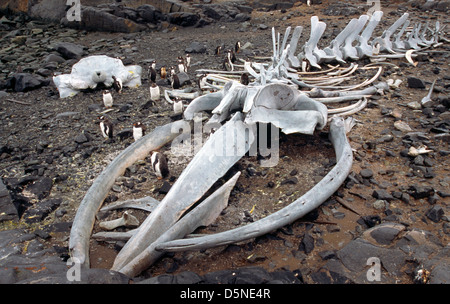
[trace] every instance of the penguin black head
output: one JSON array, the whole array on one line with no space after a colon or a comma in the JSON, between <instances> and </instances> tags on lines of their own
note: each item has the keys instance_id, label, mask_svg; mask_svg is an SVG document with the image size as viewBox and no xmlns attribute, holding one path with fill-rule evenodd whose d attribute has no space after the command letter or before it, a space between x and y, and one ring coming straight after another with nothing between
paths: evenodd
<instances>
[{"instance_id":1,"label":"penguin black head","mask_svg":"<svg viewBox=\"0 0 450 304\"><path fill-rule=\"evenodd\" d=\"M248 73L243 73L242 75L241 73L240 83L244 85L248 85L249 83L249 77Z\"/></svg>"}]
</instances>

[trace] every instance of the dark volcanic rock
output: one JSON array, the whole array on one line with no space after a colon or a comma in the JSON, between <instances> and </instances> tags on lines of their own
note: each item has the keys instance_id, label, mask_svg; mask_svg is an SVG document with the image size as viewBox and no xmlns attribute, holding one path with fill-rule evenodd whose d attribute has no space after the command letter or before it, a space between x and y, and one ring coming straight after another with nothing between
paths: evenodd
<instances>
[{"instance_id":1,"label":"dark volcanic rock","mask_svg":"<svg viewBox=\"0 0 450 304\"><path fill-rule=\"evenodd\" d=\"M421 79L414 77L408 77L407 80L409 89L410 88L415 88L424 89L426 88L425 84Z\"/></svg>"},{"instance_id":2,"label":"dark volcanic rock","mask_svg":"<svg viewBox=\"0 0 450 304\"><path fill-rule=\"evenodd\" d=\"M192 13L184 12L174 12L176 13L172 13L168 14L168 20L170 23L186 27L189 26L195 26L200 19L200 16L196 14Z\"/></svg>"},{"instance_id":3,"label":"dark volcanic rock","mask_svg":"<svg viewBox=\"0 0 450 304\"><path fill-rule=\"evenodd\" d=\"M34 182L26 188L26 190L33 194L36 198L40 200L48 196L49 195L53 185L53 182L51 178L47 177L44 177Z\"/></svg>"},{"instance_id":4,"label":"dark volcanic rock","mask_svg":"<svg viewBox=\"0 0 450 304\"><path fill-rule=\"evenodd\" d=\"M83 46L68 42L61 42L63 43L58 43L54 48L57 52L61 54L63 58L68 59L81 59L81 58L85 53L83 47Z\"/></svg>"},{"instance_id":5,"label":"dark volcanic rock","mask_svg":"<svg viewBox=\"0 0 450 304\"><path fill-rule=\"evenodd\" d=\"M426 216L431 220L437 224L445 213L442 207L438 205L435 205L427 211Z\"/></svg>"},{"instance_id":6,"label":"dark volcanic rock","mask_svg":"<svg viewBox=\"0 0 450 304\"><path fill-rule=\"evenodd\" d=\"M385 190L383 189L376 189L378 190L374 190L372 196L380 200L385 200L389 201L394 200L394 197Z\"/></svg>"},{"instance_id":7,"label":"dark volcanic rock","mask_svg":"<svg viewBox=\"0 0 450 304\"><path fill-rule=\"evenodd\" d=\"M164 14L153 6L148 4L144 4L144 5L138 7L137 10L139 17L140 17L146 22L152 23L155 24L159 22L161 20L165 20L165 18Z\"/></svg>"},{"instance_id":8,"label":"dark volcanic rock","mask_svg":"<svg viewBox=\"0 0 450 304\"><path fill-rule=\"evenodd\" d=\"M18 213L13 203L10 195L8 190L4 184L1 178L0 179L0 223L1 221L12 220L18 220Z\"/></svg>"},{"instance_id":9,"label":"dark volcanic rock","mask_svg":"<svg viewBox=\"0 0 450 304\"><path fill-rule=\"evenodd\" d=\"M83 29L96 31L129 33L142 31L146 29L146 27L131 20L113 15L107 11L98 8L87 6L82 6L81 13L82 16L81 21L76 21L70 22L64 17L61 23L64 25L78 29Z\"/></svg>"},{"instance_id":10,"label":"dark volcanic rock","mask_svg":"<svg viewBox=\"0 0 450 304\"><path fill-rule=\"evenodd\" d=\"M7 81L7 87L12 89L13 91L18 92L25 92L36 89L43 86L44 85L48 84L48 81L37 75L33 75L28 73L16 73L11 76Z\"/></svg>"},{"instance_id":11,"label":"dark volcanic rock","mask_svg":"<svg viewBox=\"0 0 450 304\"><path fill-rule=\"evenodd\" d=\"M42 221L46 217L60 205L62 201L61 199L48 199L36 203L25 211L22 217L27 223L36 223Z\"/></svg>"}]
</instances>

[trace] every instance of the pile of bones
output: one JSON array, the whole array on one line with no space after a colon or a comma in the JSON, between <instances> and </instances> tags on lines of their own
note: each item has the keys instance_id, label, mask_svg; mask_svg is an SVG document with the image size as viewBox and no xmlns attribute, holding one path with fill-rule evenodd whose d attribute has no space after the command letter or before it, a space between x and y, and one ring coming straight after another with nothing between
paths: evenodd
<instances>
[{"instance_id":1,"label":"pile of bones","mask_svg":"<svg viewBox=\"0 0 450 304\"><path fill-rule=\"evenodd\" d=\"M380 10L370 16L364 15L357 19L352 19L337 37L324 49L319 48L318 43L327 26L314 15L311 19L311 30L309 39L296 56L297 46L303 27L296 26L291 35L291 27L287 28L283 37L272 28L273 56L250 61L241 61L242 65L234 64L229 71L203 70L197 71L206 75L203 86L208 92L202 95L181 90L165 90L166 101L173 103L172 97L192 98L184 113L184 118L159 127L122 151L95 180L80 204L71 229L69 247L72 258L89 268L89 242L98 210L104 212L117 208L137 208L151 212L138 228L124 232L99 232L92 237L101 240L125 240L126 244L116 256L112 269L133 277L140 274L165 253L189 250L198 250L235 243L254 238L278 229L295 221L319 206L337 190L351 171L353 155L346 135L356 121L349 116L363 109L367 103L367 98L375 94L382 94L392 86L399 86L398 82L385 83L381 82L375 83L382 72L383 66L393 64L385 62L386 58L406 58L412 65L414 56L448 42L439 23L433 28L419 24L410 27L407 12L378 37L371 38L383 14ZM197 227L210 225L226 206L230 193L239 177L240 171L205 199L205 193L240 159L248 152L256 138L256 123L273 124L285 134L295 133L312 134L316 130L329 126L329 137L336 154L336 165L322 180L302 196L280 210L256 221L222 232L188 237ZM138 200L115 202L100 209L105 198L117 178L124 173L126 168L172 141L182 133L173 130L189 130L196 114L202 111L213 111L208 123L223 123L209 138L183 171L164 198L160 202L151 197L144 197ZM357 69L374 70L374 76L358 84L342 85L344 81L350 80ZM248 85L242 85L238 79L245 71L252 79ZM234 149L232 153L213 153L219 140L225 150ZM354 62L363 58L370 58L371 63L361 68ZM245 138L245 147L235 150L239 138ZM350 101L349 106L331 108L330 104L337 104ZM126 212L118 221L128 220ZM309 72L307 66L316 68L316 72ZM348 67L341 67L346 61L351 61ZM328 66L322 71L325 62Z\"/></svg>"}]
</instances>

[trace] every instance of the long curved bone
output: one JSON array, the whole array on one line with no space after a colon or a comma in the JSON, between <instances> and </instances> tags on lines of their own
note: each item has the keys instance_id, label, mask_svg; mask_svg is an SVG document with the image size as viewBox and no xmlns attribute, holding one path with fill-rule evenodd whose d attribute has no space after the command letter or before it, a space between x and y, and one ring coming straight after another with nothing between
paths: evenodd
<instances>
[{"instance_id":1,"label":"long curved bone","mask_svg":"<svg viewBox=\"0 0 450 304\"><path fill-rule=\"evenodd\" d=\"M143 250L140 254L124 267L118 271L130 277L136 276L156 261L163 253L155 250L156 246L159 244L176 239L182 238L196 229L201 226L208 226L217 218L222 210L227 206L230 193L237 181L241 173L239 172L211 195L202 202L194 209L182 218L161 235L158 239Z\"/></svg>"},{"instance_id":2,"label":"long curved bone","mask_svg":"<svg viewBox=\"0 0 450 304\"><path fill-rule=\"evenodd\" d=\"M190 250L200 250L239 242L247 240L263 235L287 225L304 216L304 215L318 207L335 192L346 179L351 170L353 159L352 150L346 136L346 131L344 120L339 117L335 117L330 124L330 139L335 150L337 162L335 166L322 180L306 193L289 205L278 211L264 218L250 224L237 228L216 234L193 238L172 241L163 243L156 246L156 249L165 252L172 252Z\"/></svg>"},{"instance_id":3,"label":"long curved bone","mask_svg":"<svg viewBox=\"0 0 450 304\"><path fill-rule=\"evenodd\" d=\"M89 266L89 238L91 234L95 220L95 216L102 203L115 181L117 177L122 175L128 167L137 161L145 158L150 151L159 149L179 135L178 129L186 129L190 122L184 121L177 121L155 129L140 140L135 142L128 147L117 157L111 162L108 166L95 180L81 202L74 219L70 234L69 249L73 258L77 258L81 265Z\"/></svg>"},{"instance_id":4,"label":"long curved bone","mask_svg":"<svg viewBox=\"0 0 450 304\"><path fill-rule=\"evenodd\" d=\"M356 47L358 54L358 58L362 58L365 56L372 56L373 54L373 47L368 44L369 40L370 40L374 30L381 20L383 13L382 11L375 11L372 15L370 20L368 24L362 33L358 38L359 43Z\"/></svg>"},{"instance_id":5,"label":"long curved bone","mask_svg":"<svg viewBox=\"0 0 450 304\"><path fill-rule=\"evenodd\" d=\"M243 115L240 113L236 113L233 118L211 135L209 139L198 153L194 157L171 188L169 192L159 204L140 226L136 234L132 236L116 257L112 269L117 270L121 269L131 261L156 240L182 216L185 211L202 197L204 193L238 161L249 150L250 146L255 138L255 128L252 128L243 123ZM245 140L245 136L247 129L250 135L242 145L238 146L238 140ZM193 183L193 179L198 179Z\"/></svg>"}]
</instances>

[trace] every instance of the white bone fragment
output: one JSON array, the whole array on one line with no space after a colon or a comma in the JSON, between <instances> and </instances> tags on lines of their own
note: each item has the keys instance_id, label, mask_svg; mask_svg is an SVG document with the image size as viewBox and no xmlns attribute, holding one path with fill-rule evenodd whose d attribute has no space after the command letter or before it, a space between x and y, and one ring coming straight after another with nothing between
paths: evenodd
<instances>
[{"instance_id":1,"label":"white bone fragment","mask_svg":"<svg viewBox=\"0 0 450 304\"><path fill-rule=\"evenodd\" d=\"M99 227L105 230L112 230L116 228L121 227L123 226L128 228L132 227L134 228L139 226L139 222L138 219L126 211L125 211L122 216L120 218L108 221L101 222L99 223Z\"/></svg>"},{"instance_id":2,"label":"white bone fragment","mask_svg":"<svg viewBox=\"0 0 450 304\"><path fill-rule=\"evenodd\" d=\"M137 199L133 199L122 201L115 202L107 205L103 207L98 211L102 212L105 212L117 209L129 208L138 209L150 212L155 208L159 202L159 201L149 196Z\"/></svg>"},{"instance_id":3,"label":"white bone fragment","mask_svg":"<svg viewBox=\"0 0 450 304\"><path fill-rule=\"evenodd\" d=\"M433 92L436 81L436 79L435 79L430 87L428 94L424 97L422 98L421 103L423 105L424 105L430 101L432 100L431 97L431 96Z\"/></svg>"}]
</instances>

